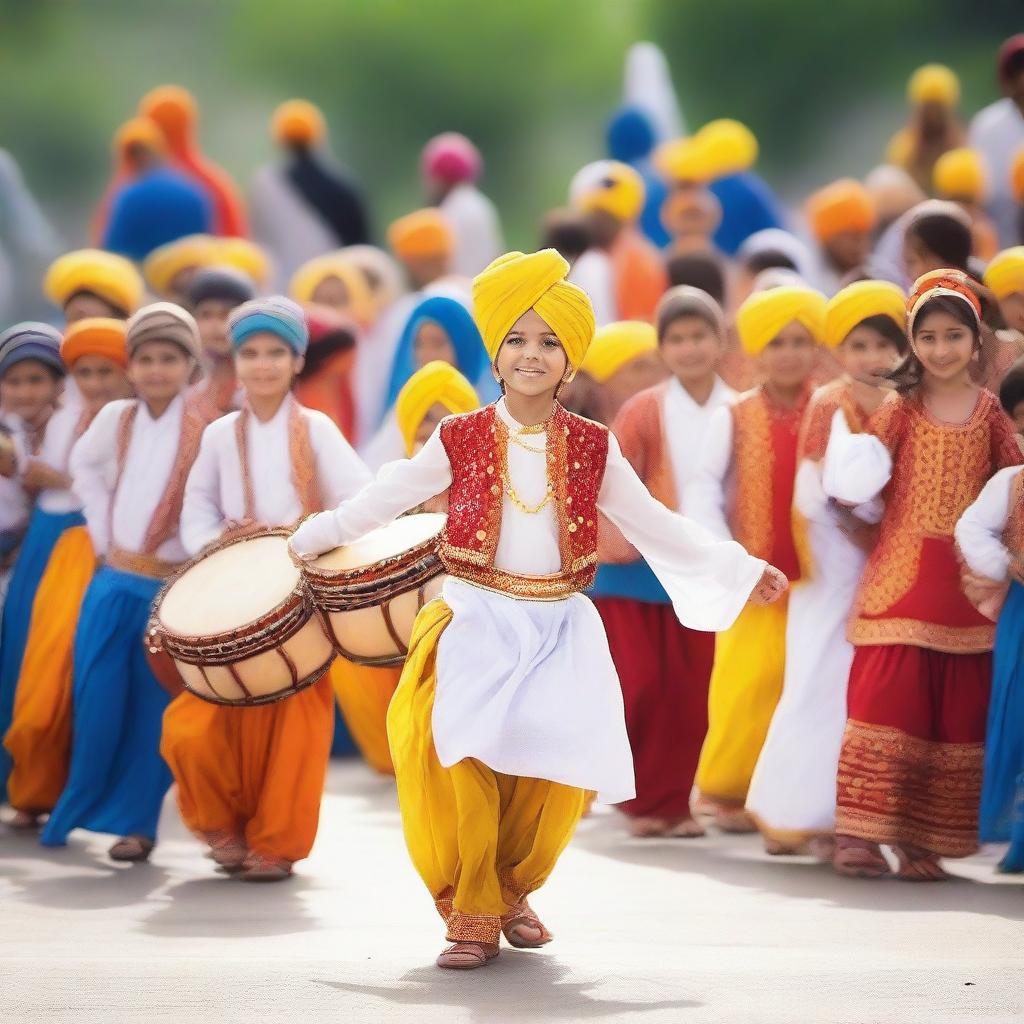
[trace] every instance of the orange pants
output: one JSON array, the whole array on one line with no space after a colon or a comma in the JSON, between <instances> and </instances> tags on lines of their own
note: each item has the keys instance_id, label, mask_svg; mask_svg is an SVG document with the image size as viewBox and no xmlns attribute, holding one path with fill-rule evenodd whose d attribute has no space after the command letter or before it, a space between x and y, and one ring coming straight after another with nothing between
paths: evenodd
<instances>
[{"instance_id":1,"label":"orange pants","mask_svg":"<svg viewBox=\"0 0 1024 1024\"><path fill-rule=\"evenodd\" d=\"M332 665L329 674L340 709L353 739L367 763L380 774L395 775L388 743L386 720L389 705L402 673L402 668L375 668L358 665L338 656Z\"/></svg>"},{"instance_id":2,"label":"orange pants","mask_svg":"<svg viewBox=\"0 0 1024 1024\"><path fill-rule=\"evenodd\" d=\"M201 837L227 832L241 839L250 851L277 860L297 861L308 856L315 839L333 731L333 693L327 677L308 688L273 704L256 707L232 707L210 704L189 693L180 694L166 709L160 751L175 777L180 812L188 828Z\"/></svg>"},{"instance_id":3,"label":"orange pants","mask_svg":"<svg viewBox=\"0 0 1024 1024\"><path fill-rule=\"evenodd\" d=\"M56 543L34 599L30 627L16 691L12 722L3 742L14 761L8 781L8 801L16 809L32 813L44 813L53 809L66 783L70 759L72 728L72 687L74 638L82 600L94 573L95 557L86 526L69 527Z\"/></svg>"}]
</instances>

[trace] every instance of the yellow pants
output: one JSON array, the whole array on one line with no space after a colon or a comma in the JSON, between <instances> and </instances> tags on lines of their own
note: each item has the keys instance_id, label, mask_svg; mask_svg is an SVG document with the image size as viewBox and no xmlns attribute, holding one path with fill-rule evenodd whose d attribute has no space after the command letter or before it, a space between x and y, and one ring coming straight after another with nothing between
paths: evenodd
<instances>
[{"instance_id":1,"label":"yellow pants","mask_svg":"<svg viewBox=\"0 0 1024 1024\"><path fill-rule=\"evenodd\" d=\"M379 668L358 665L338 656L329 670L330 681L342 715L353 739L363 757L372 768L382 774L393 775L394 771L388 744L386 719L389 705L397 687L402 671L401 667Z\"/></svg>"},{"instance_id":2,"label":"yellow pants","mask_svg":"<svg viewBox=\"0 0 1024 1024\"><path fill-rule=\"evenodd\" d=\"M411 858L446 923L448 941L497 942L503 918L521 912L526 896L543 884L572 835L582 813L586 791L545 780L500 775L475 759L466 759L448 768L441 767L433 744L431 720L436 682L436 647L453 614L443 599L436 599L423 608L415 623L408 658L388 714L388 729L404 831Z\"/></svg>"},{"instance_id":3,"label":"yellow pants","mask_svg":"<svg viewBox=\"0 0 1024 1024\"><path fill-rule=\"evenodd\" d=\"M787 603L784 599L766 607L747 605L730 629L718 635L709 691L709 729L702 748L696 775L696 785L704 797L742 805L775 709L781 696L784 674Z\"/></svg>"},{"instance_id":4,"label":"yellow pants","mask_svg":"<svg viewBox=\"0 0 1024 1024\"><path fill-rule=\"evenodd\" d=\"M55 545L34 599L29 633L16 691L12 722L3 743L14 760L8 782L9 802L18 810L39 814L53 809L66 783L71 751L73 651L75 632L82 600L94 573L95 556L86 526L67 528Z\"/></svg>"}]
</instances>

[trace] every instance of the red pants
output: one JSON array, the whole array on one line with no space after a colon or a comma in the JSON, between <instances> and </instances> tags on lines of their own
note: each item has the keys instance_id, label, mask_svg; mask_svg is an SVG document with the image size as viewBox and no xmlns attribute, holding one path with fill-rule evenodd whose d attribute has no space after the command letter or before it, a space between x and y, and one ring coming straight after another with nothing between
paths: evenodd
<instances>
[{"instance_id":1,"label":"red pants","mask_svg":"<svg viewBox=\"0 0 1024 1024\"><path fill-rule=\"evenodd\" d=\"M670 605L648 603L623 598L603 597L594 601L603 621L624 696L626 723L634 759L636 798L617 806L627 815L637 817L681 818L689 815L689 803L697 763L707 728L708 687L714 656L715 634L692 631L679 624Z\"/></svg>"},{"instance_id":2,"label":"red pants","mask_svg":"<svg viewBox=\"0 0 1024 1024\"><path fill-rule=\"evenodd\" d=\"M978 849L977 822L982 776L985 731L991 676L991 653L951 654L905 645L856 647L848 688L848 720L841 751L837 782L837 833L888 844L910 844L943 856L966 856Z\"/></svg>"}]
</instances>

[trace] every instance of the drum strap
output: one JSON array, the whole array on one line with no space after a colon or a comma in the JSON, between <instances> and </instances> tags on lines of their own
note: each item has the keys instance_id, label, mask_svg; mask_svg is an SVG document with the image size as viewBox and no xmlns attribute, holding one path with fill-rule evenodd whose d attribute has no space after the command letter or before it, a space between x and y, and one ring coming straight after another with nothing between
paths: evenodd
<instances>
[{"instance_id":1,"label":"drum strap","mask_svg":"<svg viewBox=\"0 0 1024 1024\"><path fill-rule=\"evenodd\" d=\"M315 457L310 435L308 421L303 414L303 407L293 398L289 398L290 406L288 419L289 451L292 474L292 483L302 507L302 518L322 510L323 506L317 477ZM255 493L248 450L248 427L252 413L247 406L242 409L235 423L235 435L242 480L245 520L256 521Z\"/></svg>"},{"instance_id":2,"label":"drum strap","mask_svg":"<svg viewBox=\"0 0 1024 1024\"><path fill-rule=\"evenodd\" d=\"M178 530L188 473L197 455L205 421L193 403L185 402L178 445L167 483L148 526L140 553L150 555L156 552L163 543L175 535ZM117 471L109 509L109 532L113 544L113 509L124 471L133 428L138 412L138 400L122 411L117 430Z\"/></svg>"}]
</instances>

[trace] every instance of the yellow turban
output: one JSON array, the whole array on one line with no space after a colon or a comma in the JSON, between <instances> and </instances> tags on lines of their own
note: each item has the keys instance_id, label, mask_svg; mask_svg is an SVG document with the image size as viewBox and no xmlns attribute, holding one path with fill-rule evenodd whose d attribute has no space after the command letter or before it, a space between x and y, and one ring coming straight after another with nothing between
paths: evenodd
<instances>
[{"instance_id":1,"label":"yellow turban","mask_svg":"<svg viewBox=\"0 0 1024 1024\"><path fill-rule=\"evenodd\" d=\"M842 289L828 301L825 311L823 338L826 345L832 348L838 347L859 323L871 317L882 315L891 318L901 331L905 330L906 318L906 296L898 286L890 282L878 280L866 280L853 283Z\"/></svg>"},{"instance_id":2,"label":"yellow turban","mask_svg":"<svg viewBox=\"0 0 1024 1024\"><path fill-rule=\"evenodd\" d=\"M224 237L216 240L218 252L217 264L230 266L245 273L260 288L266 287L270 274L270 265L268 257L264 249L248 239L237 237Z\"/></svg>"},{"instance_id":3,"label":"yellow turban","mask_svg":"<svg viewBox=\"0 0 1024 1024\"><path fill-rule=\"evenodd\" d=\"M964 147L947 151L936 162L933 171L933 184L938 194L949 199L958 199L978 202L984 199L987 188L987 177L983 159L977 151Z\"/></svg>"},{"instance_id":4,"label":"yellow turban","mask_svg":"<svg viewBox=\"0 0 1024 1024\"><path fill-rule=\"evenodd\" d=\"M61 356L66 366L71 369L80 358L90 355L97 355L108 359L123 367L127 366L127 349L126 345L127 327L125 322L117 319L101 317L91 317L82 319L68 326L65 332L60 351Z\"/></svg>"},{"instance_id":5,"label":"yellow turban","mask_svg":"<svg viewBox=\"0 0 1024 1024\"><path fill-rule=\"evenodd\" d=\"M432 208L423 208L400 218L392 223L387 232L388 242L391 248L400 259L446 255L452 252L454 247L454 236L448 220L439 210Z\"/></svg>"},{"instance_id":6,"label":"yellow turban","mask_svg":"<svg viewBox=\"0 0 1024 1024\"><path fill-rule=\"evenodd\" d=\"M756 162L758 154L758 141L748 127L736 120L724 118L710 122L699 130L695 138L697 143L703 150L702 156L711 179L748 170Z\"/></svg>"},{"instance_id":7,"label":"yellow turban","mask_svg":"<svg viewBox=\"0 0 1024 1024\"><path fill-rule=\"evenodd\" d=\"M582 289L566 281L570 265L556 250L548 248L531 254L511 252L496 259L473 280L474 316L492 364L506 335L519 318L531 308L547 323L562 344L573 372L578 370L593 339L595 326L594 315L590 299Z\"/></svg>"},{"instance_id":8,"label":"yellow turban","mask_svg":"<svg viewBox=\"0 0 1024 1024\"><path fill-rule=\"evenodd\" d=\"M672 140L659 146L654 155L655 166L662 175L671 181L679 183L705 183L711 179L713 167L709 148L695 137Z\"/></svg>"},{"instance_id":9,"label":"yellow turban","mask_svg":"<svg viewBox=\"0 0 1024 1024\"><path fill-rule=\"evenodd\" d=\"M855 179L845 178L836 181L814 193L807 202L806 213L811 229L820 242L826 242L838 234L849 231L869 232L875 226L876 214L872 199L866 188Z\"/></svg>"},{"instance_id":10,"label":"yellow turban","mask_svg":"<svg viewBox=\"0 0 1024 1024\"><path fill-rule=\"evenodd\" d=\"M289 285L289 293L294 300L302 304L313 303L313 295L319 285L328 278L334 277L341 281L348 294L347 312L362 325L370 323L374 316L375 306L372 292L364 274L338 250L308 261L295 272Z\"/></svg>"},{"instance_id":11,"label":"yellow turban","mask_svg":"<svg viewBox=\"0 0 1024 1024\"><path fill-rule=\"evenodd\" d=\"M577 172L570 185L569 194L571 205L583 212L601 210L626 223L631 223L639 217L645 201L645 187L641 175L631 167L618 161L602 160L587 165Z\"/></svg>"},{"instance_id":12,"label":"yellow turban","mask_svg":"<svg viewBox=\"0 0 1024 1024\"><path fill-rule=\"evenodd\" d=\"M823 334L826 300L822 294L812 288L789 285L753 293L740 307L736 315L736 325L742 347L747 354L753 356L759 355L787 324L797 321L808 329L816 341L820 341Z\"/></svg>"},{"instance_id":13,"label":"yellow turban","mask_svg":"<svg viewBox=\"0 0 1024 1024\"><path fill-rule=\"evenodd\" d=\"M271 124L272 137L280 144L293 144L307 146L313 146L323 141L327 133L326 121L318 107L306 100L296 99L281 104L274 112Z\"/></svg>"},{"instance_id":14,"label":"yellow turban","mask_svg":"<svg viewBox=\"0 0 1024 1024\"><path fill-rule=\"evenodd\" d=\"M1016 155L1013 161L1011 169L1011 190L1015 198L1018 203L1024 204L1024 149L1021 149Z\"/></svg>"},{"instance_id":15,"label":"yellow turban","mask_svg":"<svg viewBox=\"0 0 1024 1024\"><path fill-rule=\"evenodd\" d=\"M633 359L652 352L656 352L658 347L656 329L645 321L620 321L605 325L596 331L593 341L580 368L599 383L604 383Z\"/></svg>"},{"instance_id":16,"label":"yellow turban","mask_svg":"<svg viewBox=\"0 0 1024 1024\"><path fill-rule=\"evenodd\" d=\"M395 406L395 414L405 445L407 455L412 455L417 432L430 409L436 404L441 404L452 414L469 412L481 406L479 398L471 383L452 365L443 361L436 360L428 363L413 374L399 392Z\"/></svg>"},{"instance_id":17,"label":"yellow turban","mask_svg":"<svg viewBox=\"0 0 1024 1024\"><path fill-rule=\"evenodd\" d=\"M220 260L219 240L207 234L195 234L183 237L154 249L146 258L143 264L143 272L150 287L157 295L165 296L169 294L173 280L182 271L194 268L198 269L217 264Z\"/></svg>"},{"instance_id":18,"label":"yellow turban","mask_svg":"<svg viewBox=\"0 0 1024 1024\"><path fill-rule=\"evenodd\" d=\"M133 312L141 303L144 289L143 282L133 264L123 257L101 250L85 249L68 253L58 258L49 268L44 280L44 292L50 301L62 307L77 293L84 291L94 294L126 314Z\"/></svg>"},{"instance_id":19,"label":"yellow turban","mask_svg":"<svg viewBox=\"0 0 1024 1024\"><path fill-rule=\"evenodd\" d=\"M960 95L960 86L958 78L952 70L942 64L929 64L918 68L910 78L907 91L908 99L915 104L934 102L952 108L958 103Z\"/></svg>"},{"instance_id":20,"label":"yellow turban","mask_svg":"<svg viewBox=\"0 0 1024 1024\"><path fill-rule=\"evenodd\" d=\"M1016 292L1024 292L1024 246L1015 246L1004 250L996 255L989 263L984 273L984 282L998 299L1002 299Z\"/></svg>"}]
</instances>

